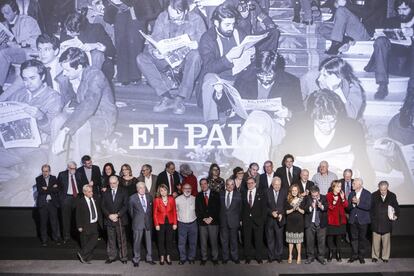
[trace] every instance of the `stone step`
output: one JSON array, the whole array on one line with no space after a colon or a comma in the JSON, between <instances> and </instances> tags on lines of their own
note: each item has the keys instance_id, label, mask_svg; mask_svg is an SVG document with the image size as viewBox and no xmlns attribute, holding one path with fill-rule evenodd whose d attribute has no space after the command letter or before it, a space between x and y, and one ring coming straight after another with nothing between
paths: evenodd
<instances>
[{"instance_id":1,"label":"stone step","mask_svg":"<svg viewBox=\"0 0 414 276\"><path fill-rule=\"evenodd\" d=\"M350 64L355 72L365 72L364 67L368 64L369 60L369 57L356 55L351 55L345 54L347 55L341 55L342 58Z\"/></svg>"},{"instance_id":2,"label":"stone step","mask_svg":"<svg viewBox=\"0 0 414 276\"><path fill-rule=\"evenodd\" d=\"M350 46L349 50L342 54L351 55L365 56L369 57L371 56L374 50L373 47L374 41L357 41L356 40L355 45ZM326 40L326 49L329 49L331 42L330 40Z\"/></svg>"},{"instance_id":3,"label":"stone step","mask_svg":"<svg viewBox=\"0 0 414 276\"><path fill-rule=\"evenodd\" d=\"M380 118L389 119L393 117L394 115L398 113L402 105L402 102L398 101L372 101L368 100L367 103L366 108L364 112L364 119L368 121L372 119L376 119Z\"/></svg>"},{"instance_id":4,"label":"stone step","mask_svg":"<svg viewBox=\"0 0 414 276\"><path fill-rule=\"evenodd\" d=\"M406 93L409 77L389 76L389 82L388 87L390 95L397 100L403 101ZM378 89L378 85L376 84L375 77L374 73L361 72L356 74L360 81L363 87L366 92L371 92L375 93Z\"/></svg>"},{"instance_id":5,"label":"stone step","mask_svg":"<svg viewBox=\"0 0 414 276\"><path fill-rule=\"evenodd\" d=\"M269 11L269 15L273 18L275 16L279 19L288 19L292 20L294 15L294 13L293 8L289 7L270 7ZM328 10L323 9L321 12L321 16L319 17L314 18L314 21L325 21L331 18L332 14L333 13L328 12ZM300 13L303 14L303 12Z\"/></svg>"}]
</instances>

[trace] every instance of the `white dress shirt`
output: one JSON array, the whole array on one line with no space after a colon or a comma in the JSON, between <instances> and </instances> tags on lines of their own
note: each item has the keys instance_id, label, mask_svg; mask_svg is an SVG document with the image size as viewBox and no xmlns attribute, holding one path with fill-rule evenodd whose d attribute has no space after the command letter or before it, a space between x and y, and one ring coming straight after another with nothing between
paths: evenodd
<instances>
[{"instance_id":1,"label":"white dress shirt","mask_svg":"<svg viewBox=\"0 0 414 276\"><path fill-rule=\"evenodd\" d=\"M268 184L268 189L270 187L272 182L274 173L272 172L273 173L269 174L266 173Z\"/></svg>"},{"instance_id":2,"label":"white dress shirt","mask_svg":"<svg viewBox=\"0 0 414 276\"><path fill-rule=\"evenodd\" d=\"M87 203L89 209L90 219L90 223L96 223L98 219L98 215L96 206L94 200L91 198L89 198L85 196L86 197L84 197ZM94 208L95 213L95 217L96 218L92 219L92 212L91 208Z\"/></svg>"},{"instance_id":3,"label":"white dress shirt","mask_svg":"<svg viewBox=\"0 0 414 276\"><path fill-rule=\"evenodd\" d=\"M226 190L225 195L225 205L226 207L230 206L232 201L233 193L233 191L230 192ZM227 197L229 197L229 202L227 202ZM228 203L228 206L227 205Z\"/></svg>"},{"instance_id":4,"label":"white dress shirt","mask_svg":"<svg viewBox=\"0 0 414 276\"><path fill-rule=\"evenodd\" d=\"M69 195L73 195L72 182L71 176L72 174L68 173L68 185L67 194ZM76 190L78 193L79 195L78 187L77 189L77 184L75 174L73 174L73 180L75 185Z\"/></svg>"},{"instance_id":5,"label":"white dress shirt","mask_svg":"<svg viewBox=\"0 0 414 276\"><path fill-rule=\"evenodd\" d=\"M286 174L289 186L293 185L292 184L291 182L290 184L289 173L290 172L293 180L293 167L289 168L286 167Z\"/></svg>"},{"instance_id":6,"label":"white dress shirt","mask_svg":"<svg viewBox=\"0 0 414 276\"><path fill-rule=\"evenodd\" d=\"M255 196L256 192L256 188L255 188L251 190L248 190L247 195L247 201L249 204L249 196L251 192L252 195L252 201L251 206L255 205L254 204Z\"/></svg>"}]
</instances>

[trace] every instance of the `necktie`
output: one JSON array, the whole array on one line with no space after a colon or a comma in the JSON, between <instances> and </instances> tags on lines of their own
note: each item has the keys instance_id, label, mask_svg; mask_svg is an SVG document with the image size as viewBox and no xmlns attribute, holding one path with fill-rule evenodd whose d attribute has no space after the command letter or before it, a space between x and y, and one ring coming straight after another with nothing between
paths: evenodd
<instances>
[{"instance_id":1,"label":"necktie","mask_svg":"<svg viewBox=\"0 0 414 276\"><path fill-rule=\"evenodd\" d=\"M275 203L277 206L278 195L278 191L276 191L275 194Z\"/></svg>"},{"instance_id":2,"label":"necktie","mask_svg":"<svg viewBox=\"0 0 414 276\"><path fill-rule=\"evenodd\" d=\"M230 206L230 192L227 192L226 203L226 208L228 209Z\"/></svg>"},{"instance_id":3,"label":"necktie","mask_svg":"<svg viewBox=\"0 0 414 276\"><path fill-rule=\"evenodd\" d=\"M50 71L51 71L51 68L50 67L46 67L46 73L45 78L47 86L53 89L53 82Z\"/></svg>"},{"instance_id":4,"label":"necktie","mask_svg":"<svg viewBox=\"0 0 414 276\"><path fill-rule=\"evenodd\" d=\"M289 185L292 185L292 179L293 181L292 175L290 169L288 169L288 173Z\"/></svg>"},{"instance_id":5,"label":"necktie","mask_svg":"<svg viewBox=\"0 0 414 276\"><path fill-rule=\"evenodd\" d=\"M346 189L345 193L348 198L350 191L350 183L348 182L346 182Z\"/></svg>"},{"instance_id":6,"label":"necktie","mask_svg":"<svg viewBox=\"0 0 414 276\"><path fill-rule=\"evenodd\" d=\"M208 206L208 198L209 200L208 195L206 191L204 194L204 197L205 205Z\"/></svg>"},{"instance_id":7,"label":"necktie","mask_svg":"<svg viewBox=\"0 0 414 276\"><path fill-rule=\"evenodd\" d=\"M249 196L248 201L250 208L251 208L253 204L252 197L252 191L249 191Z\"/></svg>"},{"instance_id":8,"label":"necktie","mask_svg":"<svg viewBox=\"0 0 414 276\"><path fill-rule=\"evenodd\" d=\"M89 199L90 203L90 206L91 210L92 220L96 219L96 214L95 205L92 198Z\"/></svg>"},{"instance_id":9,"label":"necktie","mask_svg":"<svg viewBox=\"0 0 414 276\"><path fill-rule=\"evenodd\" d=\"M112 191L112 198L114 202L115 200L115 196L116 194L114 188Z\"/></svg>"},{"instance_id":10,"label":"necktie","mask_svg":"<svg viewBox=\"0 0 414 276\"><path fill-rule=\"evenodd\" d=\"M146 202L143 195L141 197L141 203L144 210L145 213L147 209Z\"/></svg>"},{"instance_id":11,"label":"necktie","mask_svg":"<svg viewBox=\"0 0 414 276\"><path fill-rule=\"evenodd\" d=\"M319 211L317 205L314 210L315 214L315 219L314 224L317 226L321 225L320 224Z\"/></svg>"},{"instance_id":12,"label":"necktie","mask_svg":"<svg viewBox=\"0 0 414 276\"><path fill-rule=\"evenodd\" d=\"M170 187L170 193L171 195L174 191L174 180L172 174L170 174L170 184L169 182L170 186L169 189Z\"/></svg>"},{"instance_id":13,"label":"necktie","mask_svg":"<svg viewBox=\"0 0 414 276\"><path fill-rule=\"evenodd\" d=\"M74 179L73 174L71 174L71 179L72 193L74 198L76 198L78 194Z\"/></svg>"}]
</instances>

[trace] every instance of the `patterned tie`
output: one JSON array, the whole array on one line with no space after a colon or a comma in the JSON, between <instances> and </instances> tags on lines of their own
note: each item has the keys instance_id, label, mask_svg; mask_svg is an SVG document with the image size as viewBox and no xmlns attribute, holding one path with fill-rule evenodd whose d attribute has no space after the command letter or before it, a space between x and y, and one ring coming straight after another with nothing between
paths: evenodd
<instances>
[{"instance_id":1,"label":"patterned tie","mask_svg":"<svg viewBox=\"0 0 414 276\"><path fill-rule=\"evenodd\" d=\"M74 179L73 174L71 174L71 179L72 193L74 198L76 198L78 194L76 186Z\"/></svg>"},{"instance_id":2,"label":"patterned tie","mask_svg":"<svg viewBox=\"0 0 414 276\"><path fill-rule=\"evenodd\" d=\"M289 168L288 170L288 175L289 181L289 185L292 185L293 178L291 172Z\"/></svg>"},{"instance_id":3,"label":"patterned tie","mask_svg":"<svg viewBox=\"0 0 414 276\"><path fill-rule=\"evenodd\" d=\"M172 174L170 174L170 184L169 182L170 186L169 188L170 188L169 192L170 190L170 194L173 194L174 190L174 180Z\"/></svg>"},{"instance_id":4,"label":"patterned tie","mask_svg":"<svg viewBox=\"0 0 414 276\"><path fill-rule=\"evenodd\" d=\"M345 194L346 192L346 197L348 197L350 193L350 185L349 181L347 182L346 183L346 189Z\"/></svg>"},{"instance_id":5,"label":"patterned tie","mask_svg":"<svg viewBox=\"0 0 414 276\"><path fill-rule=\"evenodd\" d=\"M205 205L208 206L208 200L209 200L207 192L204 192L204 197Z\"/></svg>"},{"instance_id":6,"label":"patterned tie","mask_svg":"<svg viewBox=\"0 0 414 276\"><path fill-rule=\"evenodd\" d=\"M115 196L116 194L114 188L112 191L112 195L113 203L115 200Z\"/></svg>"},{"instance_id":7,"label":"patterned tie","mask_svg":"<svg viewBox=\"0 0 414 276\"><path fill-rule=\"evenodd\" d=\"M95 205L92 198L88 199L90 200L90 206L91 210L92 220L96 219L96 214Z\"/></svg>"},{"instance_id":8,"label":"patterned tie","mask_svg":"<svg viewBox=\"0 0 414 276\"><path fill-rule=\"evenodd\" d=\"M248 202L251 209L253 205L252 195L252 191L249 191L249 196L248 201L250 202Z\"/></svg>"},{"instance_id":9,"label":"patterned tie","mask_svg":"<svg viewBox=\"0 0 414 276\"><path fill-rule=\"evenodd\" d=\"M318 226L320 225L320 220L318 207L316 205L314 210L315 214L315 219L314 223L317 227Z\"/></svg>"},{"instance_id":10,"label":"patterned tie","mask_svg":"<svg viewBox=\"0 0 414 276\"><path fill-rule=\"evenodd\" d=\"M143 195L141 195L141 203L144 210L145 213L147 209L147 207L146 202Z\"/></svg>"}]
</instances>

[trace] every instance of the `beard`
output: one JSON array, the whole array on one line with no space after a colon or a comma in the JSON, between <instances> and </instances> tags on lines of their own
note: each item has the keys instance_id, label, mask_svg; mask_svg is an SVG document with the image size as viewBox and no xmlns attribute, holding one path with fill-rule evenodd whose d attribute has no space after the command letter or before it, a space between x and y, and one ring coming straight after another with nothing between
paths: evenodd
<instances>
[{"instance_id":1,"label":"beard","mask_svg":"<svg viewBox=\"0 0 414 276\"><path fill-rule=\"evenodd\" d=\"M406 23L412 20L413 16L414 16L413 12L411 12L407 15L399 15L399 17L401 21L401 23Z\"/></svg>"},{"instance_id":2,"label":"beard","mask_svg":"<svg viewBox=\"0 0 414 276\"><path fill-rule=\"evenodd\" d=\"M233 30L229 31L224 31L219 27L220 28L216 28L218 33L225 37L229 38L232 37L233 33Z\"/></svg>"}]
</instances>

